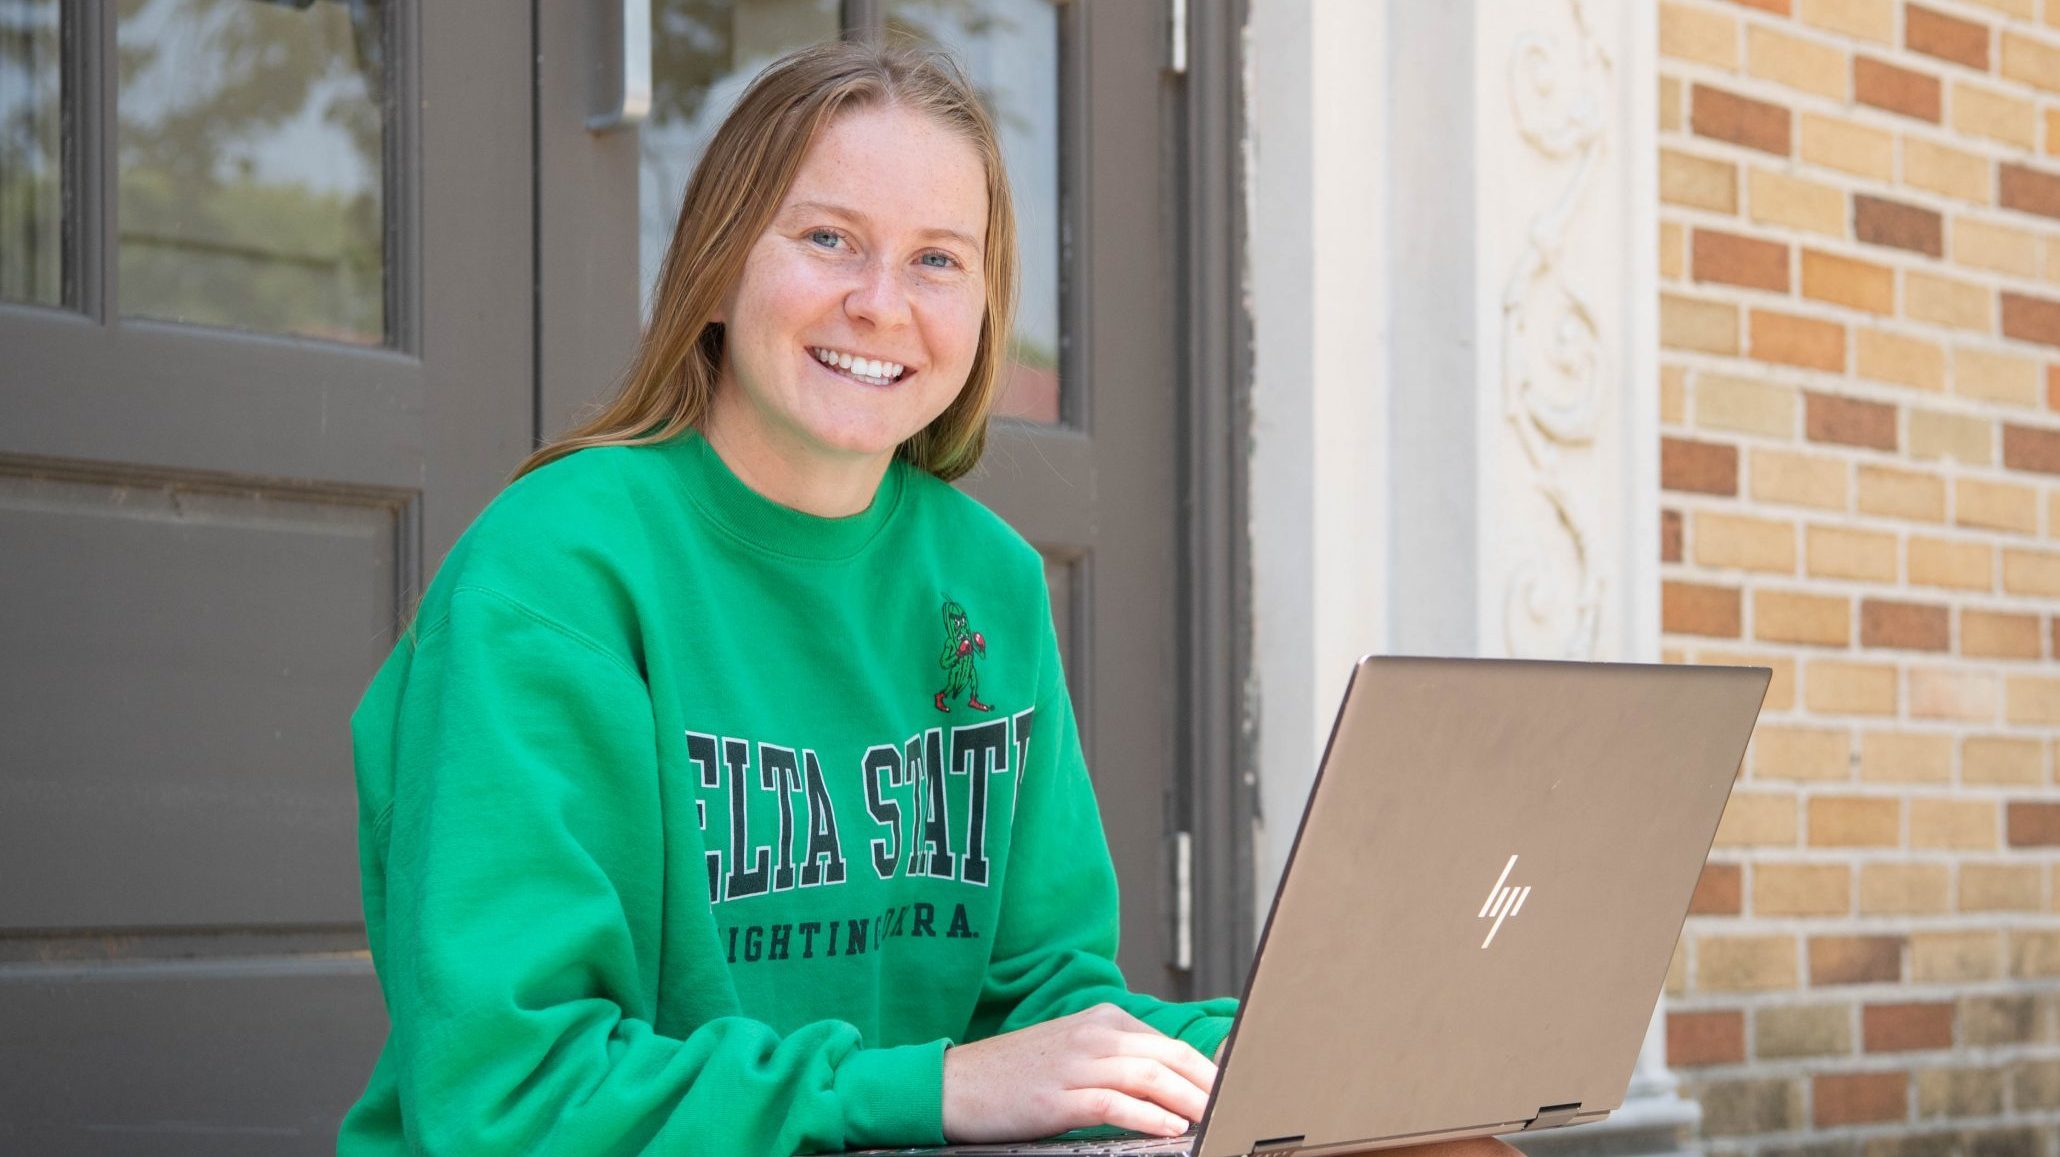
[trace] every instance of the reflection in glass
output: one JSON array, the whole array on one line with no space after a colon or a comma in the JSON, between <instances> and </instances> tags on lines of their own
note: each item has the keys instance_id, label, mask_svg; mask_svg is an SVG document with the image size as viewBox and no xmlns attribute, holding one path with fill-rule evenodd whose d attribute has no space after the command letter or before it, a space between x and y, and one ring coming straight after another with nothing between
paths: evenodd
<instances>
[{"instance_id":1,"label":"reflection in glass","mask_svg":"<svg viewBox=\"0 0 2060 1157\"><path fill-rule=\"evenodd\" d=\"M386 0L119 0L117 33L118 79L119 294L121 313L375 345L386 342L384 112L387 95Z\"/></svg>"},{"instance_id":2,"label":"reflection in glass","mask_svg":"<svg viewBox=\"0 0 2060 1157\"><path fill-rule=\"evenodd\" d=\"M1058 363L1060 324L1058 13L1053 0L887 0L888 30L932 40L949 48L968 69L1000 132L1017 214L1021 263L1021 292L1011 370L995 412L1039 422L1056 423L1061 417Z\"/></svg>"},{"instance_id":3,"label":"reflection in glass","mask_svg":"<svg viewBox=\"0 0 2060 1157\"><path fill-rule=\"evenodd\" d=\"M752 79L779 55L810 44L839 37L840 0L655 0L653 7L653 109L641 133L640 186L640 275L642 317L649 319L655 282L692 173L713 133Z\"/></svg>"},{"instance_id":4,"label":"reflection in glass","mask_svg":"<svg viewBox=\"0 0 2060 1157\"><path fill-rule=\"evenodd\" d=\"M0 0L0 300L56 306L66 302L62 263L67 239L63 208L62 93L60 10L59 0Z\"/></svg>"}]
</instances>

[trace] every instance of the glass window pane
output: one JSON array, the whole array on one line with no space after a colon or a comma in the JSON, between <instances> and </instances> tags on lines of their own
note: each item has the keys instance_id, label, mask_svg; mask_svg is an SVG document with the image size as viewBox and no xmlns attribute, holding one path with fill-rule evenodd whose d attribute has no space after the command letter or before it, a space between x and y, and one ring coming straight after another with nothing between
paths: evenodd
<instances>
[{"instance_id":1,"label":"glass window pane","mask_svg":"<svg viewBox=\"0 0 2060 1157\"><path fill-rule=\"evenodd\" d=\"M750 81L770 62L789 51L840 35L840 0L657 0L653 5L653 108L640 136L640 275L642 316L648 320L658 272L675 227L688 181L710 138Z\"/></svg>"},{"instance_id":2,"label":"glass window pane","mask_svg":"<svg viewBox=\"0 0 2060 1157\"><path fill-rule=\"evenodd\" d=\"M386 1L380 0L120 0L118 7L118 292L122 314L374 345L387 341L385 218Z\"/></svg>"},{"instance_id":3,"label":"glass window pane","mask_svg":"<svg viewBox=\"0 0 2060 1157\"><path fill-rule=\"evenodd\" d=\"M1054 0L888 0L886 11L889 31L925 38L947 47L964 63L998 125L1017 213L1021 268L1021 290L1011 368L996 413L1052 424L1061 420L1060 366L1060 227L1059 16Z\"/></svg>"},{"instance_id":4,"label":"glass window pane","mask_svg":"<svg viewBox=\"0 0 2060 1157\"><path fill-rule=\"evenodd\" d=\"M66 304L63 270L67 235L63 209L65 184L61 131L62 72L59 0L13 0L0 4L0 300L56 306Z\"/></svg>"}]
</instances>

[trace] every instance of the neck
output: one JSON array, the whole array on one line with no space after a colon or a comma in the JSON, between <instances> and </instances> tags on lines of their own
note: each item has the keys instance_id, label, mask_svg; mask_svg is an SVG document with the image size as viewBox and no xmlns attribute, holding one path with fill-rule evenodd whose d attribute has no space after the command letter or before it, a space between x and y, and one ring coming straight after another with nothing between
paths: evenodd
<instances>
[{"instance_id":1,"label":"neck","mask_svg":"<svg viewBox=\"0 0 2060 1157\"><path fill-rule=\"evenodd\" d=\"M730 391L720 390L702 425L703 435L727 468L756 493L780 505L819 517L836 518L857 514L869 508L893 455L846 455L827 457L784 445L764 424L738 421L733 406L749 403L735 401Z\"/></svg>"}]
</instances>

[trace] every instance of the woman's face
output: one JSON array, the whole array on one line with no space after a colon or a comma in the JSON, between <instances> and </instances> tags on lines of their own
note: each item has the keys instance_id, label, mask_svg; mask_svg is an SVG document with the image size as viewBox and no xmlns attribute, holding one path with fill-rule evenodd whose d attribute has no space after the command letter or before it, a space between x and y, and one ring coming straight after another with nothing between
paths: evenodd
<instances>
[{"instance_id":1,"label":"woman's face","mask_svg":"<svg viewBox=\"0 0 2060 1157\"><path fill-rule=\"evenodd\" d=\"M725 357L716 392L728 428L780 457L786 467L883 459L939 415L959 394L974 361L985 305L983 251L988 207L984 167L972 144L920 113L889 106L850 111L826 126L810 147L772 223L755 243L718 319L725 324Z\"/></svg>"}]
</instances>

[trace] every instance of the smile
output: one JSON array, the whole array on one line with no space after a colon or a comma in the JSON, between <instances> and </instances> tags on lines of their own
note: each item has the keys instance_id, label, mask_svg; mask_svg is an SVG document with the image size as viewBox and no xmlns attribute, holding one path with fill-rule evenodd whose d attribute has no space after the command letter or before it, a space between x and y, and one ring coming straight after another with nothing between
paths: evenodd
<instances>
[{"instance_id":1,"label":"smile","mask_svg":"<svg viewBox=\"0 0 2060 1157\"><path fill-rule=\"evenodd\" d=\"M823 347L809 347L810 354L824 366L862 383L875 386L886 386L902 378L907 371L903 364L860 356Z\"/></svg>"}]
</instances>

